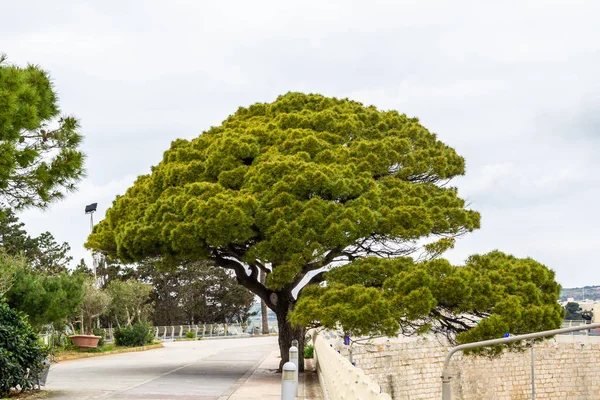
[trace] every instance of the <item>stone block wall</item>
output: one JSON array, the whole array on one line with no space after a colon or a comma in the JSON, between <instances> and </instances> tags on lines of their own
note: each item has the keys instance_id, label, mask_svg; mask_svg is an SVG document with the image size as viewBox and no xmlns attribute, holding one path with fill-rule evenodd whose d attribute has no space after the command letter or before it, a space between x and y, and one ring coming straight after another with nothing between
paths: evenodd
<instances>
[{"instance_id":1,"label":"stone block wall","mask_svg":"<svg viewBox=\"0 0 600 400\"><path fill-rule=\"evenodd\" d=\"M444 359L449 347L433 338L397 343L385 343L353 347L352 358L358 368L362 368L366 374L380 384L382 390L398 400L441 399L441 373ZM536 343L534 347L536 400L548 399L557 400L600 400L600 342L563 343L552 339L541 343ZM474 400L512 400L531 399L531 357L530 348L521 353L508 352L493 359L455 354L452 359L453 383L453 399ZM338 347L342 355L348 357L349 353L347 345Z\"/></svg>"}]
</instances>

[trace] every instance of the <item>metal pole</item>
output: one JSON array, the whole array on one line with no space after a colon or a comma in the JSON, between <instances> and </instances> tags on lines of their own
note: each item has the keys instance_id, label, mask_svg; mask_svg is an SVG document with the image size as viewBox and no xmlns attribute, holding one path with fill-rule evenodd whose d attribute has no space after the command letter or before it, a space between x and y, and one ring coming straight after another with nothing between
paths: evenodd
<instances>
[{"instance_id":1,"label":"metal pole","mask_svg":"<svg viewBox=\"0 0 600 400\"><path fill-rule=\"evenodd\" d=\"M535 380L534 361L534 340L532 340L531 343L531 373L532 379L531 383L532 387L532 400L535 400Z\"/></svg>"},{"instance_id":2,"label":"metal pole","mask_svg":"<svg viewBox=\"0 0 600 400\"><path fill-rule=\"evenodd\" d=\"M349 358L350 363L354 365L353 360L353 349L351 345L349 348L349 355L348 360Z\"/></svg>"},{"instance_id":3,"label":"metal pole","mask_svg":"<svg viewBox=\"0 0 600 400\"><path fill-rule=\"evenodd\" d=\"M94 280L94 285L97 285L97 258L93 252L92 255L92 265ZM93 211L91 211L90 214L90 231L93 232L93 225L94 227L93 218ZM99 316L98 318L98 326L99 324Z\"/></svg>"},{"instance_id":4,"label":"metal pole","mask_svg":"<svg viewBox=\"0 0 600 400\"><path fill-rule=\"evenodd\" d=\"M289 350L289 358L290 362L294 364L295 368L294 379L294 395L298 395L298 372L299 368L298 353L298 348L294 346L292 346Z\"/></svg>"},{"instance_id":5,"label":"metal pole","mask_svg":"<svg viewBox=\"0 0 600 400\"><path fill-rule=\"evenodd\" d=\"M452 398L451 377L452 379L449 369L445 368L444 368L442 372L442 400L451 400Z\"/></svg>"},{"instance_id":6,"label":"metal pole","mask_svg":"<svg viewBox=\"0 0 600 400\"><path fill-rule=\"evenodd\" d=\"M442 400L452 400L452 393L450 383L452 376L449 367L451 358L456 352L464 350L500 344L504 344L524 340L533 339L560 334L583 330L600 328L600 323L595 323L584 326L579 326L538 332L497 339L488 340L460 345L450 349L445 359L441 379L442 377Z\"/></svg>"},{"instance_id":7,"label":"metal pole","mask_svg":"<svg viewBox=\"0 0 600 400\"><path fill-rule=\"evenodd\" d=\"M296 396L295 389L295 378L297 370L295 365L292 362L288 362L283 365L282 372L281 400L295 400Z\"/></svg>"}]
</instances>

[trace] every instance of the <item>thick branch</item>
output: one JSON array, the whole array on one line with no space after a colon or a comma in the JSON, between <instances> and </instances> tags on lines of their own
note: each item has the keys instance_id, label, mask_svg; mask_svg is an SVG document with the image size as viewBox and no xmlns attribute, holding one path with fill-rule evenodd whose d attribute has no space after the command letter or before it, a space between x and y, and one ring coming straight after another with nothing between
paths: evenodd
<instances>
[{"instance_id":1,"label":"thick branch","mask_svg":"<svg viewBox=\"0 0 600 400\"><path fill-rule=\"evenodd\" d=\"M453 318L449 316L443 315L440 311L433 309L431 313L433 317L449 329L455 332L463 332L470 329L474 326L458 318Z\"/></svg>"},{"instance_id":2,"label":"thick branch","mask_svg":"<svg viewBox=\"0 0 600 400\"><path fill-rule=\"evenodd\" d=\"M302 272L307 272L321 268L329 264L336 258L341 255L343 255L340 248L336 248L329 251L322 259L315 261L311 263L307 263L303 268Z\"/></svg>"},{"instance_id":3,"label":"thick branch","mask_svg":"<svg viewBox=\"0 0 600 400\"><path fill-rule=\"evenodd\" d=\"M268 304L270 308L275 306L270 301L270 295L272 292L267 289L258 279L258 270L255 266L251 266L251 275L247 274L245 266L240 262L226 258L216 254L215 260L216 264L220 267L233 270L235 273L238 283L245 287L257 295Z\"/></svg>"}]
</instances>

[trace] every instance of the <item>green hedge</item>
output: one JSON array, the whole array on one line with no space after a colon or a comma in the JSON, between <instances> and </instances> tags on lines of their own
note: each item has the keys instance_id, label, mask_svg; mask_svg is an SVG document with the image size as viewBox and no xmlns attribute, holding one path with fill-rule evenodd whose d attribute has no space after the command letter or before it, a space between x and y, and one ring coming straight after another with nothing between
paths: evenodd
<instances>
[{"instance_id":1,"label":"green hedge","mask_svg":"<svg viewBox=\"0 0 600 400\"><path fill-rule=\"evenodd\" d=\"M30 389L34 387L34 379L36 375L35 371L41 371L41 362L47 357L47 350L41 346L38 336L33 330L29 324L24 314L12 309L0 298L0 398L6 397L12 388L19 386L22 390ZM26 379L28 368L33 371Z\"/></svg>"},{"instance_id":2,"label":"green hedge","mask_svg":"<svg viewBox=\"0 0 600 400\"><path fill-rule=\"evenodd\" d=\"M150 326L146 324L137 323L132 326L123 327L116 330L115 335L115 342L117 346L129 346L127 347L141 346L152 343L154 338Z\"/></svg>"},{"instance_id":3,"label":"green hedge","mask_svg":"<svg viewBox=\"0 0 600 400\"><path fill-rule=\"evenodd\" d=\"M93 334L101 337L98 342L98 347L100 347L104 345L105 343L105 339L106 333L103 329L99 328L94 328L93 330Z\"/></svg>"},{"instance_id":4,"label":"green hedge","mask_svg":"<svg viewBox=\"0 0 600 400\"><path fill-rule=\"evenodd\" d=\"M304 358L306 359L310 359L314 357L314 349L313 345L306 345L304 349Z\"/></svg>"}]
</instances>

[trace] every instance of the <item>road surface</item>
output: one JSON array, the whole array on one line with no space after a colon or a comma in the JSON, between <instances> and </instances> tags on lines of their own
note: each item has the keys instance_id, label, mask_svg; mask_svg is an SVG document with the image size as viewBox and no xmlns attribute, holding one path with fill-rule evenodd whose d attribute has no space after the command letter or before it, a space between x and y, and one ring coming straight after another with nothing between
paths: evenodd
<instances>
[{"instance_id":1,"label":"road surface","mask_svg":"<svg viewBox=\"0 0 600 400\"><path fill-rule=\"evenodd\" d=\"M277 337L261 337L257 338L210 340L183 342L164 342L164 348L149 351L102 356L70 361L64 361L53 365L50 370L46 387L50 392L48 399L56 400L103 399L176 399L225 400L242 383L268 354L277 348Z\"/></svg>"}]
</instances>

